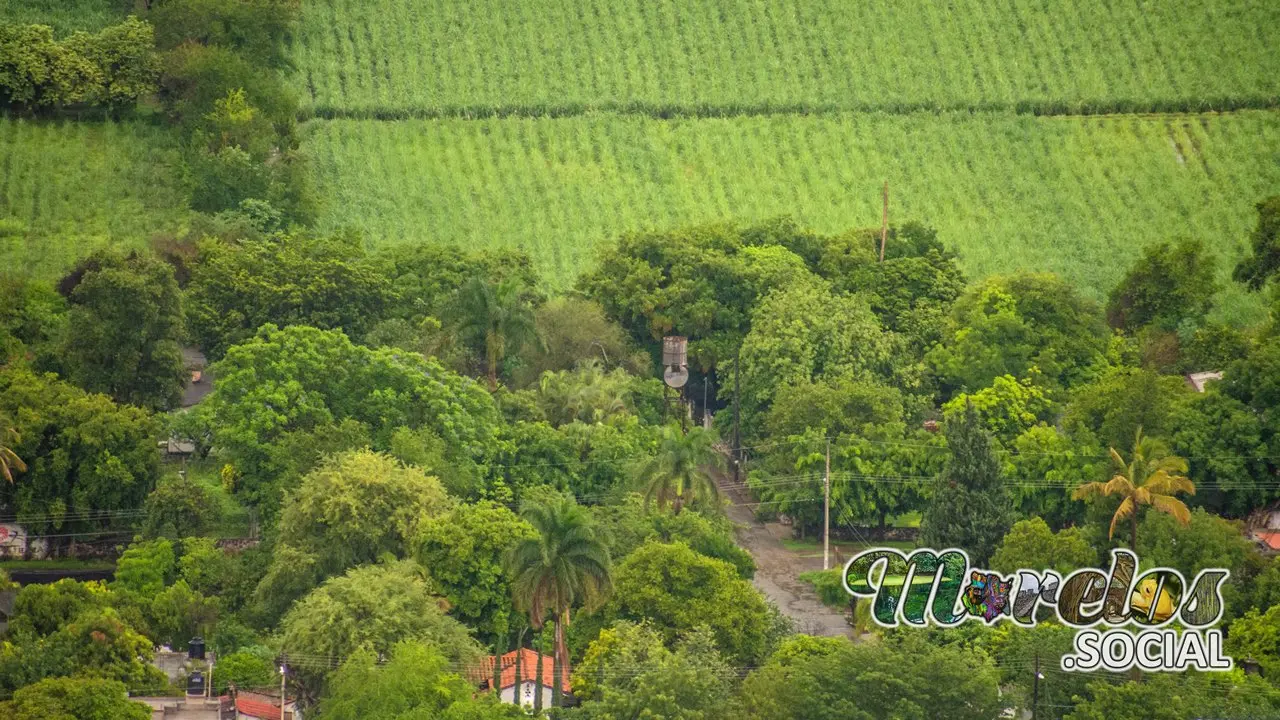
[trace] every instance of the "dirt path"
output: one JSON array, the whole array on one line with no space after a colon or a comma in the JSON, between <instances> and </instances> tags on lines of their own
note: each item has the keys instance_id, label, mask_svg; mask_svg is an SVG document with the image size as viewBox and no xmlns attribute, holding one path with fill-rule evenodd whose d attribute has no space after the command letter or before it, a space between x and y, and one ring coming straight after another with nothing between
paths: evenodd
<instances>
[{"instance_id":1,"label":"dirt path","mask_svg":"<svg viewBox=\"0 0 1280 720\"><path fill-rule=\"evenodd\" d=\"M810 558L789 550L782 545L781 538L790 533L790 529L775 523L767 524L757 521L751 508L745 504L753 502L746 491L733 486L731 478L720 478L721 491L732 503L727 509L728 516L738 525L737 535L738 543L752 555L757 567L753 584L779 607L782 613L793 620L799 632L820 636L852 636L852 630L843 614L822 604L811 586L797 578L803 572L821 569L821 558Z\"/></svg>"}]
</instances>

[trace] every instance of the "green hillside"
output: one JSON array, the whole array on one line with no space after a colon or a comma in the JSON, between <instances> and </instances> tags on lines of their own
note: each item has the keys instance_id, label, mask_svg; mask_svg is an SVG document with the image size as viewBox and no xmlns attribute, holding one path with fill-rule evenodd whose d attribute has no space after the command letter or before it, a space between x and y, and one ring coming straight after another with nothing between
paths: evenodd
<instances>
[{"instance_id":1,"label":"green hillside","mask_svg":"<svg viewBox=\"0 0 1280 720\"><path fill-rule=\"evenodd\" d=\"M1173 0L955 0L946 4L913 0L709 0L689 3L601 0L307 0L293 51L299 71L293 80L305 105L318 114L388 117L516 113L534 115L575 113L585 108L706 115L803 110L1017 109L1042 112L1212 109L1275 104L1280 89L1280 3L1269 0L1207 0L1190 4Z\"/></svg>"},{"instance_id":2,"label":"green hillside","mask_svg":"<svg viewBox=\"0 0 1280 720\"><path fill-rule=\"evenodd\" d=\"M42 275L59 273L93 248L106 243L140 244L153 235L177 229L186 215L186 197L180 181L177 152L166 130L141 123L24 121L0 116L0 266Z\"/></svg>"},{"instance_id":3,"label":"green hillside","mask_svg":"<svg viewBox=\"0 0 1280 720\"><path fill-rule=\"evenodd\" d=\"M943 241L960 252L966 269L976 276L1022 268L1057 271L1100 297L1144 243L1187 235L1203 237L1232 257L1254 219L1252 205L1264 193L1280 191L1280 116L1270 111L1188 117L1039 118L1027 116L844 115L816 117L786 116L663 121L606 114L557 119L382 121L313 121L306 132L317 183L328 203L322 225L360 227L374 243L447 242L476 246L523 246L557 285L567 286L601 243L625 230L789 213L823 231L879 223L881 181L891 182L891 216L935 224Z\"/></svg>"}]
</instances>

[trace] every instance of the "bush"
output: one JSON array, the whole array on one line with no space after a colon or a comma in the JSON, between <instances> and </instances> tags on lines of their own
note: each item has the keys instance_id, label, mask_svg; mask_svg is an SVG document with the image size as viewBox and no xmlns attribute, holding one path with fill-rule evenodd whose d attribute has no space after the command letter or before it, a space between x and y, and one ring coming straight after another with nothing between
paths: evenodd
<instances>
[{"instance_id":1,"label":"bush","mask_svg":"<svg viewBox=\"0 0 1280 720\"><path fill-rule=\"evenodd\" d=\"M113 110L127 107L155 91L160 65L154 46L154 35L151 25L129 16L123 23L108 27L95 34L76 32L62 40L55 40L52 28L42 25L16 25L0 26L0 98L4 103L32 110L100 106Z\"/></svg>"}]
</instances>

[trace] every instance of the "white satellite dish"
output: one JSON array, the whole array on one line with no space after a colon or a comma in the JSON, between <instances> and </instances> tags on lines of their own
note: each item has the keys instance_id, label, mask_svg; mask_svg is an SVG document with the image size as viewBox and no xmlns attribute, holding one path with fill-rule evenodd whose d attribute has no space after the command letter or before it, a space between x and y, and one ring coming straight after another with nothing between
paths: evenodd
<instances>
[{"instance_id":1,"label":"white satellite dish","mask_svg":"<svg viewBox=\"0 0 1280 720\"><path fill-rule=\"evenodd\" d=\"M677 366L668 366L664 371L664 381L667 386L674 388L680 388L686 385L690 376L687 367Z\"/></svg>"}]
</instances>

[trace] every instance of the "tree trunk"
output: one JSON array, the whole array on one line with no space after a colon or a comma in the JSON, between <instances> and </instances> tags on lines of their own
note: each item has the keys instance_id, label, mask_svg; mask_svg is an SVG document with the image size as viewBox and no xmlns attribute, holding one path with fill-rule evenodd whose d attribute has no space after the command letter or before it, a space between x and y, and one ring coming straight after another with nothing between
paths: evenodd
<instances>
[{"instance_id":1,"label":"tree trunk","mask_svg":"<svg viewBox=\"0 0 1280 720\"><path fill-rule=\"evenodd\" d=\"M499 633L499 637L495 642L494 648L495 652L492 682L491 686L500 701L501 691L502 659L504 654L507 637L505 633Z\"/></svg>"},{"instance_id":2,"label":"tree trunk","mask_svg":"<svg viewBox=\"0 0 1280 720\"><path fill-rule=\"evenodd\" d=\"M1136 507L1134 512L1131 516L1131 548L1136 556L1137 550L1137 532L1138 528L1137 513Z\"/></svg>"},{"instance_id":3,"label":"tree trunk","mask_svg":"<svg viewBox=\"0 0 1280 720\"><path fill-rule=\"evenodd\" d=\"M553 655L553 674L552 707L560 707L562 703L561 691L563 674L565 670L565 664L562 652L564 640L562 615L558 615L555 620L555 629Z\"/></svg>"},{"instance_id":4,"label":"tree trunk","mask_svg":"<svg viewBox=\"0 0 1280 720\"><path fill-rule=\"evenodd\" d=\"M537 658L535 670L534 691L534 712L539 713L542 708L542 697L541 688L543 664L543 656L542 652L543 646L541 628L536 628L537 633L535 641L535 646L537 654Z\"/></svg>"},{"instance_id":5,"label":"tree trunk","mask_svg":"<svg viewBox=\"0 0 1280 720\"><path fill-rule=\"evenodd\" d=\"M514 700L517 707L522 707L522 675L523 639L525 631L523 628L518 637L516 658L515 661L515 684L513 694ZM501 688L499 688L499 700L500 698L500 692Z\"/></svg>"}]
</instances>

